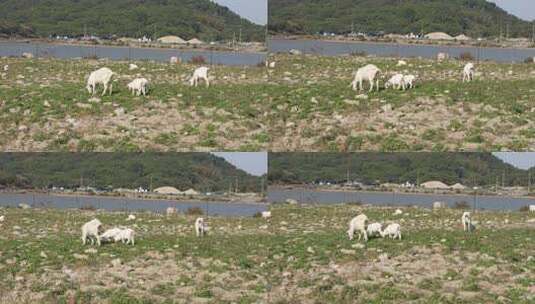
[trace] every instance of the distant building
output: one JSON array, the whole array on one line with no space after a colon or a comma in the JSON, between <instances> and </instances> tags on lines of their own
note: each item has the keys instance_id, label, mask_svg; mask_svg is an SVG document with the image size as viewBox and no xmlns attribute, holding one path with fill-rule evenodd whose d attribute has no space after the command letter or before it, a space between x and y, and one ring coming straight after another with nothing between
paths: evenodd
<instances>
[{"instance_id":1,"label":"distant building","mask_svg":"<svg viewBox=\"0 0 535 304\"><path fill-rule=\"evenodd\" d=\"M422 188L429 189L450 189L450 187L444 183L439 181L427 181L429 182L425 182L420 185Z\"/></svg>"},{"instance_id":2,"label":"distant building","mask_svg":"<svg viewBox=\"0 0 535 304\"><path fill-rule=\"evenodd\" d=\"M453 40L455 39L451 36L443 32L431 32L433 33L429 33L424 36L426 39L433 40Z\"/></svg>"},{"instance_id":3,"label":"distant building","mask_svg":"<svg viewBox=\"0 0 535 304\"><path fill-rule=\"evenodd\" d=\"M188 39L187 44L194 45L199 45L204 44L204 42L196 38L194 38L189 40Z\"/></svg>"},{"instance_id":4,"label":"distant building","mask_svg":"<svg viewBox=\"0 0 535 304\"><path fill-rule=\"evenodd\" d=\"M453 185L452 184L451 189L456 190L462 190L466 189L466 186L463 185L459 183L457 183Z\"/></svg>"},{"instance_id":5,"label":"distant building","mask_svg":"<svg viewBox=\"0 0 535 304\"><path fill-rule=\"evenodd\" d=\"M164 36L157 39L158 42L166 44L186 44L186 41L181 38L177 36L174 36L170 35L168 36Z\"/></svg>"},{"instance_id":6,"label":"distant building","mask_svg":"<svg viewBox=\"0 0 535 304\"><path fill-rule=\"evenodd\" d=\"M454 37L455 40L460 41L467 41L472 40L472 38L463 34L461 34L459 35Z\"/></svg>"},{"instance_id":7,"label":"distant building","mask_svg":"<svg viewBox=\"0 0 535 304\"><path fill-rule=\"evenodd\" d=\"M153 193L154 192L159 194L174 195L182 194L182 192L177 189L173 187L168 186L165 186L154 189Z\"/></svg>"}]
</instances>

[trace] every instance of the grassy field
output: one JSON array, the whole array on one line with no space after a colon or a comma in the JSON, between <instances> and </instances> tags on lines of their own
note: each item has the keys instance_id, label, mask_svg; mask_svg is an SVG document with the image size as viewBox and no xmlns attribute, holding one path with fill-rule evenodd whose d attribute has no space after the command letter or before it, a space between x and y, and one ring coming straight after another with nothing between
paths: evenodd
<instances>
[{"instance_id":1,"label":"grassy field","mask_svg":"<svg viewBox=\"0 0 535 304\"><path fill-rule=\"evenodd\" d=\"M454 60L439 63L433 60L419 59L406 59L408 66L396 67L398 58L371 58L354 56L336 57L314 56L295 56L279 54L271 59L277 61L278 68L270 72L270 82L279 84L283 92L273 102L289 110L285 119L291 124L271 131L270 135L275 138L285 137L292 139L289 148L325 151L364 150L368 151L469 150L499 150L503 149L530 150L535 149L535 64L502 64L487 62L476 64L477 80L469 84L461 84L461 72L465 62ZM388 89L373 93L352 91L349 87L355 69L369 63L375 64L390 77L396 72L418 75L415 89L403 92ZM283 144L274 143L275 151L287 150Z\"/></svg>"},{"instance_id":2,"label":"grassy field","mask_svg":"<svg viewBox=\"0 0 535 304\"><path fill-rule=\"evenodd\" d=\"M476 82L460 84L462 62L454 60L441 63L423 59L408 59L409 65L403 68L396 67L397 59L390 58L294 56L275 55L270 59L277 62L276 68L268 71L263 67L236 67L216 66L212 68L213 86L208 89L188 87L187 80L195 67L191 64L177 65L149 62L136 62L142 69L129 72L127 62L112 62L89 60L22 59L0 58L0 66L9 64L9 71L0 73L0 148L4 150L29 151L139 151L231 150L310 151L425 151L535 150L535 64L502 64L486 62L476 65L477 73ZM366 63L374 63L387 73L400 72L416 74L419 78L414 89L405 92L386 90L369 94L352 91L349 87L353 71ZM91 99L85 88L85 80L90 72L101 66L109 67L120 75L113 96ZM125 88L126 83L140 74L153 83L148 97L132 97Z\"/></svg>"},{"instance_id":3,"label":"grassy field","mask_svg":"<svg viewBox=\"0 0 535 304\"><path fill-rule=\"evenodd\" d=\"M533 303L535 299L535 216L526 212L478 212L472 215L478 229L470 234L462 232L460 221L462 210L446 209L435 211L410 207L402 208L404 215L393 215L394 209L386 207L365 207L356 205L314 206L275 205L271 207L273 219L205 217L211 232L204 238L196 238L192 230L195 217L182 215L169 218L151 213L137 213L135 222L126 222L126 214L73 210L64 211L36 209L0 209L6 219L0 226L0 303L326 303ZM136 245L106 244L100 247L82 246L80 239L80 225L97 216L106 226L123 225L133 227L137 233ZM367 243L348 240L345 231L349 220L363 211L372 221L401 223L403 240L372 239Z\"/></svg>"}]
</instances>

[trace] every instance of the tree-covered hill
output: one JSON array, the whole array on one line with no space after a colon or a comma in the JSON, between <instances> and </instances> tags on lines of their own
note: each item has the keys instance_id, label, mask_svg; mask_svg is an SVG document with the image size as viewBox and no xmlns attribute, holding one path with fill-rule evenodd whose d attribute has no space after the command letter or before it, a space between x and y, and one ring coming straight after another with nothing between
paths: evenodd
<instances>
[{"instance_id":1,"label":"tree-covered hill","mask_svg":"<svg viewBox=\"0 0 535 304\"><path fill-rule=\"evenodd\" d=\"M501 186L503 177L505 186L520 185L527 186L528 172L517 168L504 162L490 153L353 153L349 154L337 153L269 153L269 173L268 177L270 184L294 184L309 183L317 181L346 181L348 170L351 180L362 182L366 184L379 183L403 183L407 181L414 183L435 180L442 181L450 185L459 182L467 186L480 185L494 185L497 181ZM535 170L532 169L533 180L535 180Z\"/></svg>"},{"instance_id":2,"label":"tree-covered hill","mask_svg":"<svg viewBox=\"0 0 535 304\"><path fill-rule=\"evenodd\" d=\"M269 28L272 33L311 34L321 32L350 33L353 24L355 32L375 32L382 31L401 34L442 31L451 35L466 34L473 37L495 37L508 32L510 37L531 37L531 24L508 13L494 4L485 0L336 0L269 0Z\"/></svg>"},{"instance_id":3,"label":"tree-covered hill","mask_svg":"<svg viewBox=\"0 0 535 304\"><path fill-rule=\"evenodd\" d=\"M224 159L209 153L0 153L0 186L26 188L45 188L53 186L73 188L82 185L105 189L109 187L118 188L136 188L140 186L148 189L152 183L153 188L164 186L172 186L182 190L193 188L199 191L228 191L231 184L235 187L237 181L240 192L260 192L261 182L260 178L249 174L235 167Z\"/></svg>"},{"instance_id":4,"label":"tree-covered hill","mask_svg":"<svg viewBox=\"0 0 535 304\"><path fill-rule=\"evenodd\" d=\"M110 1L92 0L0 0L0 21L21 26L21 31L14 33L23 36L28 36L32 31L35 36L45 37L56 34L61 35L78 36L86 33L101 36L113 35L135 37L145 36L156 38L166 35L176 35L189 40L194 37L207 41L229 40L233 38L235 33L238 40L241 27L243 41L264 41L265 37L264 27L255 24L239 16L226 7L221 6L209 0L114 0ZM23 28L32 29L24 32ZM0 33L4 32L0 25Z\"/></svg>"}]
</instances>

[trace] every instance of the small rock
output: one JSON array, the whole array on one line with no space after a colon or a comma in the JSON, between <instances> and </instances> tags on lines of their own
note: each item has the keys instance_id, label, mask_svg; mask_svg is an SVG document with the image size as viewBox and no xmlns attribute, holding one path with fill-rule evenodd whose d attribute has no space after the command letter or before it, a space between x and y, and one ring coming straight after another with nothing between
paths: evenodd
<instances>
[{"instance_id":1,"label":"small rock","mask_svg":"<svg viewBox=\"0 0 535 304\"><path fill-rule=\"evenodd\" d=\"M122 263L121 259L117 258L111 261L111 265L114 267L118 267L118 266L122 265Z\"/></svg>"},{"instance_id":2,"label":"small rock","mask_svg":"<svg viewBox=\"0 0 535 304\"><path fill-rule=\"evenodd\" d=\"M91 248L84 251L84 252L88 254L94 254L98 253L98 250L93 248Z\"/></svg>"},{"instance_id":3,"label":"small rock","mask_svg":"<svg viewBox=\"0 0 535 304\"><path fill-rule=\"evenodd\" d=\"M79 254L75 253L74 255L73 253L73 257L76 259L81 260L87 260L88 258L88 256L86 255Z\"/></svg>"}]
</instances>

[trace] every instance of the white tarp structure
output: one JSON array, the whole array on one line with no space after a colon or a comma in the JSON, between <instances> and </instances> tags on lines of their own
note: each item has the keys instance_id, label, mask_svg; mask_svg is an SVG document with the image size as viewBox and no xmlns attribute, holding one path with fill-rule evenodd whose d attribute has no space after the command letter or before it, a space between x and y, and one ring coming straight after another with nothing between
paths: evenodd
<instances>
[{"instance_id":1,"label":"white tarp structure","mask_svg":"<svg viewBox=\"0 0 535 304\"><path fill-rule=\"evenodd\" d=\"M173 187L167 186L163 186L165 187L161 187L154 189L155 194L156 193L163 194L179 194L183 193L181 192L177 189Z\"/></svg>"},{"instance_id":2,"label":"white tarp structure","mask_svg":"<svg viewBox=\"0 0 535 304\"><path fill-rule=\"evenodd\" d=\"M424 36L426 39L435 40L453 40L455 39L451 36L443 32L431 32L433 33L429 33Z\"/></svg>"},{"instance_id":3,"label":"white tarp structure","mask_svg":"<svg viewBox=\"0 0 535 304\"><path fill-rule=\"evenodd\" d=\"M450 189L450 187L444 183L439 181L427 181L429 182L422 183L421 186L422 188L429 189Z\"/></svg>"},{"instance_id":4,"label":"white tarp structure","mask_svg":"<svg viewBox=\"0 0 535 304\"><path fill-rule=\"evenodd\" d=\"M168 36L164 36L157 39L158 42L168 44L186 44L186 41L181 38L177 36L174 36L170 35Z\"/></svg>"}]
</instances>

